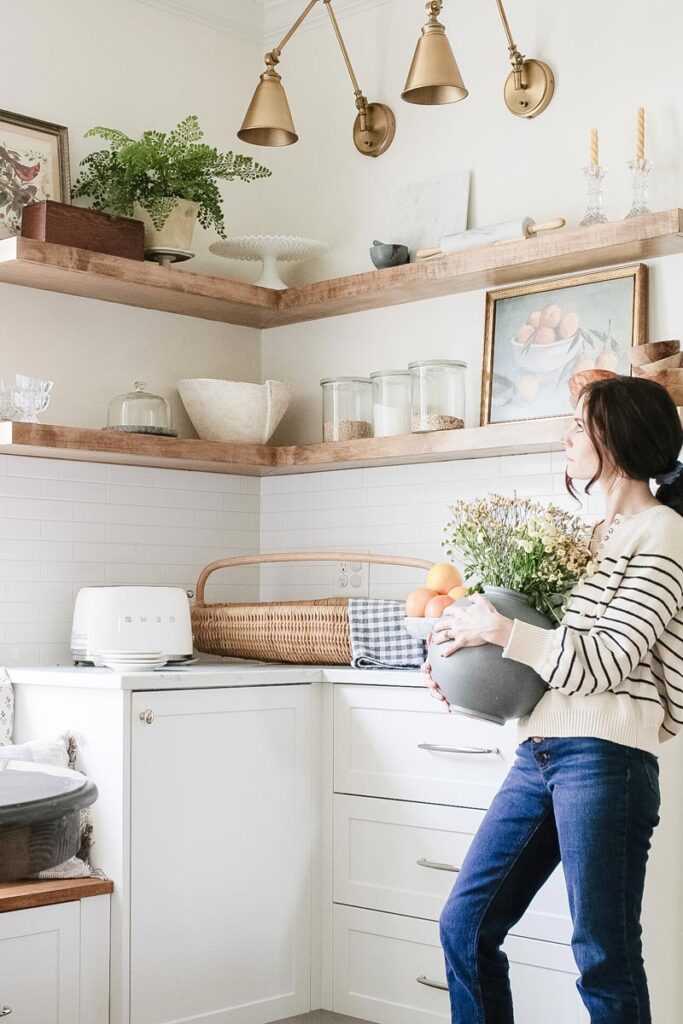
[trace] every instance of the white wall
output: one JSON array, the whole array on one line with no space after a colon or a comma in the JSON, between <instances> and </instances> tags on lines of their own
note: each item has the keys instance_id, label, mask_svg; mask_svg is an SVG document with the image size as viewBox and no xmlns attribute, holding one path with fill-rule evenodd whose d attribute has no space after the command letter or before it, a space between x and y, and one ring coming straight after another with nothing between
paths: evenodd
<instances>
[{"instance_id":1,"label":"white wall","mask_svg":"<svg viewBox=\"0 0 683 1024\"><path fill-rule=\"evenodd\" d=\"M249 89L248 78L261 59L263 46L133 0L28 0L12 10L3 51L2 108L68 126L73 181L81 158L103 144L98 140L82 138L86 129L99 124L118 127L135 137L148 127L169 130L188 113L198 113L207 141L221 149L242 150L234 136ZM103 426L110 397L130 389L134 379L147 380L150 389L172 400L176 424L184 435L194 434L174 389L178 378L191 376L222 376L253 381L260 380L259 331L5 285L0 285L2 320L0 378L18 371L55 378L54 396L45 421L70 425ZM236 182L222 185L226 225L231 234L259 231L262 195L271 180L247 184ZM244 266L209 255L207 247L216 235L198 226L195 238L196 259L175 270L241 276Z\"/></svg>"},{"instance_id":2,"label":"white wall","mask_svg":"<svg viewBox=\"0 0 683 1024\"><path fill-rule=\"evenodd\" d=\"M494 1L464 4L446 0L442 18L470 95L458 104L422 108L399 99L424 17L424 6L411 0L393 0L376 6L356 4L349 14L339 2L339 19L359 80L369 100L381 100L395 109L397 134L389 152L374 160L357 154L350 137L354 113L352 92L331 28L322 20L306 32L305 24L284 50L280 67L300 141L292 147L267 153L275 174L273 188L264 193L266 230L312 235L331 243L326 259L290 269L290 282L301 282L371 269L367 248L374 238L401 242L401 237L387 237L396 218L397 187L466 168L472 171L470 226L530 215L538 221L559 216L576 226L585 206L581 166L587 162L590 127L600 128L601 161L608 166L605 205L609 219L621 219L630 205L630 176L625 165L635 147L635 111L640 104L647 108L646 152L655 162L651 199L654 209L672 208L681 202L680 181L683 168L683 117L678 99L683 89L683 71L678 54L683 30L683 6L670 0L655 0L645 8L633 0L615 6L582 0L553 6L539 0L507 4L514 37L523 53L548 61L556 75L556 95L545 113L529 121L512 116L504 105L501 92L508 69L506 41ZM296 387L294 404L275 436L276 443L318 441L321 430L319 378L334 374L364 374L420 358L455 357L468 362L467 424L478 425L485 294L469 294L262 332L263 377L292 379ZM678 337L683 309L678 283L683 267L683 256L652 262L651 339Z\"/></svg>"}]
</instances>

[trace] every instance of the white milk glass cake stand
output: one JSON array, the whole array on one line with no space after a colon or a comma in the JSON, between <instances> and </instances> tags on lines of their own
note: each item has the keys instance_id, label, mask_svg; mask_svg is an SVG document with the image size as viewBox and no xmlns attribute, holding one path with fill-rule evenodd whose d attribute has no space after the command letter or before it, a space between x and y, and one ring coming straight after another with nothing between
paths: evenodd
<instances>
[{"instance_id":1,"label":"white milk glass cake stand","mask_svg":"<svg viewBox=\"0 0 683 1024\"><path fill-rule=\"evenodd\" d=\"M242 236L215 242L209 246L211 253L222 257L245 261L261 260L263 264L261 275L255 283L260 286L281 290L288 287L281 279L278 273L278 260L289 261L302 261L322 254L328 248L325 243L308 238L278 235L256 235L252 236Z\"/></svg>"}]
</instances>

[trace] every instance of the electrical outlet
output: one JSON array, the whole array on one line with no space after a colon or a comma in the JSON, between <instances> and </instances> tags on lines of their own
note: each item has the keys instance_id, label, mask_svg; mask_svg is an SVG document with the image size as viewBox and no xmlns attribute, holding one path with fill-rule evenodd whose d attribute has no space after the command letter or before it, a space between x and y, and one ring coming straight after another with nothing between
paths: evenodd
<instances>
[{"instance_id":1,"label":"electrical outlet","mask_svg":"<svg viewBox=\"0 0 683 1024\"><path fill-rule=\"evenodd\" d=\"M333 596L354 597L367 597L369 592L369 564L364 562L342 560L336 566L334 592Z\"/></svg>"}]
</instances>

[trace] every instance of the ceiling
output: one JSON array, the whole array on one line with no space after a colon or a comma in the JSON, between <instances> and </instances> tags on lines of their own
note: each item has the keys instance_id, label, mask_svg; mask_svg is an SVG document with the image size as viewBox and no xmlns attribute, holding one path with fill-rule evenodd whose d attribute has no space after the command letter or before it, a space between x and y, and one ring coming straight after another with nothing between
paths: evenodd
<instances>
[{"instance_id":1,"label":"ceiling","mask_svg":"<svg viewBox=\"0 0 683 1024\"><path fill-rule=\"evenodd\" d=\"M288 28L305 7L307 0L136 0L136 2L159 9L173 16L185 18L237 37L267 46L286 32ZM384 0L335 0L335 10L349 13L388 1ZM313 27L326 19L322 2L308 16L300 31Z\"/></svg>"}]
</instances>

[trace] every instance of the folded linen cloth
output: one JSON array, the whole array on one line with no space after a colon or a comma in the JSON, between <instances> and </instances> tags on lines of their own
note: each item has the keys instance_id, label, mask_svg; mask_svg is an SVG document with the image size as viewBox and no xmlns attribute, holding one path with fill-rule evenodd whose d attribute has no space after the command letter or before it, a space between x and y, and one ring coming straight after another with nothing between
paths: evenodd
<instances>
[{"instance_id":1,"label":"folded linen cloth","mask_svg":"<svg viewBox=\"0 0 683 1024\"><path fill-rule=\"evenodd\" d=\"M351 650L352 654L351 664L355 668L417 668L426 660L426 643L409 635L404 626L405 611L403 602L377 599L350 599L348 606Z\"/></svg>"}]
</instances>

